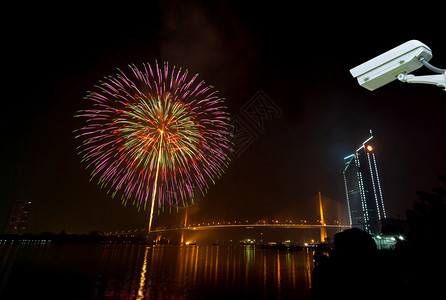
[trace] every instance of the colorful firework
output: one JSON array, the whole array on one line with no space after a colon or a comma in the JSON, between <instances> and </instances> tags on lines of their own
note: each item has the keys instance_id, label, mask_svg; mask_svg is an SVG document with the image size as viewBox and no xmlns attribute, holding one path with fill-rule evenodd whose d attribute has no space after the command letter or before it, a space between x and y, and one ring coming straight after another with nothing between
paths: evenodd
<instances>
[{"instance_id":1,"label":"colorful firework","mask_svg":"<svg viewBox=\"0 0 446 300\"><path fill-rule=\"evenodd\" d=\"M85 126L80 129L76 137L82 140L79 153L88 169L92 169L91 179L96 179L101 187L107 189L113 198L119 194L124 205L131 199L138 208L150 206L149 232L152 222L154 207L162 210L166 206L186 206L192 204L197 191L205 196L211 183L220 178L229 163L228 155L231 150L229 116L223 101L212 87L197 81L198 74L188 80L188 72L174 67L170 70L166 62L162 68L157 63L153 69L150 64L145 64L139 69L134 65L130 65L128 74L118 69L118 74L107 77L96 87L96 91L89 92L86 98L93 106L89 109L79 111L76 116L85 118Z\"/></svg>"}]
</instances>

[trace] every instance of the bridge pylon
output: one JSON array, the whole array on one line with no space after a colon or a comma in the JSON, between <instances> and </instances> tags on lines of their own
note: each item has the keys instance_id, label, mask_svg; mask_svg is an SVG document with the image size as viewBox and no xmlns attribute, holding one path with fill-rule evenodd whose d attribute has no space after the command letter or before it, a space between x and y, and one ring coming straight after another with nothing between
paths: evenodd
<instances>
[{"instance_id":1,"label":"bridge pylon","mask_svg":"<svg viewBox=\"0 0 446 300\"><path fill-rule=\"evenodd\" d=\"M184 242L185 230L181 230L181 237L180 244L183 245L184 245L185 241ZM187 207L185 210L184 228L187 228Z\"/></svg>"},{"instance_id":2,"label":"bridge pylon","mask_svg":"<svg viewBox=\"0 0 446 300\"><path fill-rule=\"evenodd\" d=\"M162 233L160 232L158 232L157 235L156 240L156 244L160 243L162 237Z\"/></svg>"},{"instance_id":3,"label":"bridge pylon","mask_svg":"<svg viewBox=\"0 0 446 300\"><path fill-rule=\"evenodd\" d=\"M319 199L320 217L320 222L322 226L320 229L321 241L322 242L326 242L327 238L327 234L326 225L324 221L324 216L322 202L321 192L318 193Z\"/></svg>"}]
</instances>

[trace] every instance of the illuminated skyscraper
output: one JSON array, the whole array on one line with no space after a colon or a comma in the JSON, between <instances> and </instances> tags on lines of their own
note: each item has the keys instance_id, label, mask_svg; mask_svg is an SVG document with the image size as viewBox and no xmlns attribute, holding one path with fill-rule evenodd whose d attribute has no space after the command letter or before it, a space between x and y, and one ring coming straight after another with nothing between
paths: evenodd
<instances>
[{"instance_id":1,"label":"illuminated skyscraper","mask_svg":"<svg viewBox=\"0 0 446 300\"><path fill-rule=\"evenodd\" d=\"M371 234L376 234L380 232L380 220L385 219L386 215L378 170L372 140L373 138L372 131L370 131L371 136L352 154L344 158L345 168L343 172L348 207L351 226L359 228L364 230Z\"/></svg>"},{"instance_id":2,"label":"illuminated skyscraper","mask_svg":"<svg viewBox=\"0 0 446 300\"><path fill-rule=\"evenodd\" d=\"M21 234L25 233L27 228L30 211L31 206L31 202L27 201L14 201L5 230L4 233L15 234Z\"/></svg>"}]
</instances>

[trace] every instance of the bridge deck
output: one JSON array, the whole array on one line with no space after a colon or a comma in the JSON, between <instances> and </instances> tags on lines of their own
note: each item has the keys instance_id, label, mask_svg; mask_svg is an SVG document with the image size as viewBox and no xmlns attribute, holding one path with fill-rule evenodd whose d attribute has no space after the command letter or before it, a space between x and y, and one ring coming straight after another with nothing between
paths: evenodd
<instances>
[{"instance_id":1,"label":"bridge deck","mask_svg":"<svg viewBox=\"0 0 446 300\"><path fill-rule=\"evenodd\" d=\"M220 225L211 225L195 226L191 226L179 228L175 228L157 229L151 230L151 233L172 231L189 230L208 230L212 229L233 228L270 228L293 229L318 229L322 228L335 229L345 229L352 228L348 225L319 225L297 224L224 224Z\"/></svg>"}]
</instances>

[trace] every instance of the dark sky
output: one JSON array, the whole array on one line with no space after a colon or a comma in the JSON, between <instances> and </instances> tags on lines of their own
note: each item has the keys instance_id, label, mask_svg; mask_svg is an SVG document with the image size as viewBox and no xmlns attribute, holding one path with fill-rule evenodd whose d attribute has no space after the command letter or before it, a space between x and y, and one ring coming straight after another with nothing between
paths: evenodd
<instances>
[{"instance_id":1,"label":"dark sky","mask_svg":"<svg viewBox=\"0 0 446 300\"><path fill-rule=\"evenodd\" d=\"M257 220L305 202L319 191L334 201L346 203L342 174L344 157L352 153L369 135L369 128L374 131L376 152L388 216L405 218L405 212L416 198L415 192L440 185L437 177L446 172L446 93L438 87L394 82L373 92L360 87L350 74L349 69L408 40L419 39L433 50L432 64L446 68L446 41L444 37L444 23L432 12L431 17L397 6L352 7L324 6L320 3L290 6L284 2L250 2L166 1L137 6L129 4L100 6L32 7L13 7L9 23L2 26L4 55L3 107L2 192L0 207L0 225L5 224L12 200L32 201L31 232L54 231L80 232L142 228L147 224L148 212L139 212L132 206L122 207L119 199L113 199L91 181L75 150L78 144L72 131L82 125L73 116L83 105L82 97L102 78L131 63L162 61L189 69L191 74L200 73L199 78L214 86L226 100L232 116L240 115L242 109L260 89L282 112L281 116L265 122L261 132L256 130L257 139L235 158L224 176L196 206L196 219ZM419 69L415 74L430 74L427 69ZM315 215L312 208L301 215Z\"/></svg>"}]
</instances>

